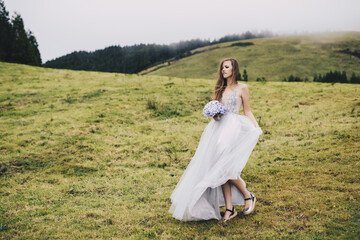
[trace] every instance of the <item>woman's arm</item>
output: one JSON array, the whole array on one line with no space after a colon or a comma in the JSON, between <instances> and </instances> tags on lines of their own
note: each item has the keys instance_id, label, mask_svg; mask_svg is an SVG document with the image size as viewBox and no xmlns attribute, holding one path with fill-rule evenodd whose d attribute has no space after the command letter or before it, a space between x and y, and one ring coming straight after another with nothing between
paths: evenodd
<instances>
[{"instance_id":1,"label":"woman's arm","mask_svg":"<svg viewBox=\"0 0 360 240\"><path fill-rule=\"evenodd\" d=\"M251 120L255 127L259 127L259 126L252 112L251 113L250 103L250 99L249 101L250 95L249 97L249 92L248 88L246 84L244 84L244 86L242 88L241 95L243 104L243 108L244 114L245 115Z\"/></svg>"}]
</instances>

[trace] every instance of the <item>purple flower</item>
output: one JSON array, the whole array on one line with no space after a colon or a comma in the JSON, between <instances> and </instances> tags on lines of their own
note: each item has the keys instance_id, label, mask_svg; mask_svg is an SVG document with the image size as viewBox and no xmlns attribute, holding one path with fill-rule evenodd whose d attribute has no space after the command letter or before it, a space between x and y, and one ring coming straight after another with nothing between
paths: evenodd
<instances>
[{"instance_id":1,"label":"purple flower","mask_svg":"<svg viewBox=\"0 0 360 240\"><path fill-rule=\"evenodd\" d=\"M205 117L210 118L208 117L213 117L218 114L222 115L223 114L225 113L225 108L223 104L216 100L211 100L213 101L208 102L205 106L203 110L203 113Z\"/></svg>"}]
</instances>

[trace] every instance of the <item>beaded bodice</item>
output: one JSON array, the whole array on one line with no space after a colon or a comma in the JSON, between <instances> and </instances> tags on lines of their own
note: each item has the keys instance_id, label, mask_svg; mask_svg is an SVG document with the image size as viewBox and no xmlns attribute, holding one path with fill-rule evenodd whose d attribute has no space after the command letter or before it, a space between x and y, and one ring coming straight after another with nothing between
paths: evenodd
<instances>
[{"instance_id":1,"label":"beaded bodice","mask_svg":"<svg viewBox=\"0 0 360 240\"><path fill-rule=\"evenodd\" d=\"M225 106L225 112L239 113L241 107L242 101L241 97L238 97L236 93L237 93L237 89L236 89L225 95L224 92L220 102Z\"/></svg>"}]
</instances>

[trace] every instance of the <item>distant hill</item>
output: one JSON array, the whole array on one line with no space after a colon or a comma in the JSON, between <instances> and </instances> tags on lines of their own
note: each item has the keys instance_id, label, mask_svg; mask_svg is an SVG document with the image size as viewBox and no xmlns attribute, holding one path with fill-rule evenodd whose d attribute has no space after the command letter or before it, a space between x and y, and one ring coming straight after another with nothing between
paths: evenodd
<instances>
[{"instance_id":1,"label":"distant hill","mask_svg":"<svg viewBox=\"0 0 360 240\"><path fill-rule=\"evenodd\" d=\"M122 47L120 46L112 46L91 52L81 51L74 52L47 62L42 66L46 67L62 69L84 70L125 73L137 73L152 66L169 61L179 59L191 55L190 51L197 48L224 42L239 40L269 37L273 36L273 34L269 32L254 33L248 32L244 32L246 33L229 35L213 41L207 40L195 39L186 41L182 41L168 45L150 44L142 44Z\"/></svg>"},{"instance_id":2,"label":"distant hill","mask_svg":"<svg viewBox=\"0 0 360 240\"><path fill-rule=\"evenodd\" d=\"M241 72L246 68L250 81L263 77L269 81L281 81L290 75L298 76L302 78L309 78L311 81L314 74L324 73L330 71L345 71L350 76L353 72L360 75L360 32L345 32L342 33L311 34L307 35L257 39L227 42L196 49L191 51L191 55L181 59L158 65L141 72L143 74L169 76L187 78L204 78L213 79L217 78L217 73L218 65L223 58L232 57L239 61Z\"/></svg>"}]
</instances>

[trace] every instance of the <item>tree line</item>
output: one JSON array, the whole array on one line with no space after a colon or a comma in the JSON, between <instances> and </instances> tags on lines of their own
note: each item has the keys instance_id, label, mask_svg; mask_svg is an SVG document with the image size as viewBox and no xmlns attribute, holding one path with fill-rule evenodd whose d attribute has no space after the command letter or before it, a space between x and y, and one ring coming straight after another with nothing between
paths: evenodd
<instances>
[{"instance_id":1,"label":"tree line","mask_svg":"<svg viewBox=\"0 0 360 240\"><path fill-rule=\"evenodd\" d=\"M129 46L112 46L91 52L83 51L77 51L47 62L42 65L42 63L37 41L32 32L25 30L23 20L17 12L11 19L9 16L9 12L7 11L3 0L0 0L0 61L10 62L62 69L87 70L109 72L132 73L137 73L143 70L161 63L168 62L195 54L200 52L190 52L194 49L218 43L256 38L273 37L274 35L270 32L253 33L248 31L242 34L234 34L225 36L213 41L207 40L196 39L174 43L168 45L152 44L141 44Z\"/></svg>"},{"instance_id":2,"label":"tree line","mask_svg":"<svg viewBox=\"0 0 360 240\"><path fill-rule=\"evenodd\" d=\"M31 31L26 31L24 27L24 22L19 13L17 13L10 19L8 10L7 11L3 0L0 0L0 61L11 62L16 63L27 64L37 66L41 66L42 63L40 53L38 49L38 44L35 37Z\"/></svg>"},{"instance_id":3,"label":"tree line","mask_svg":"<svg viewBox=\"0 0 360 240\"><path fill-rule=\"evenodd\" d=\"M136 73L161 63L168 62L174 59L178 59L195 54L197 53L191 53L191 50L210 45L225 42L256 38L272 37L274 35L269 32L254 33L248 32L241 34L228 35L213 41L207 40L195 39L166 45L152 44L142 44L120 47L122 46L111 46L104 49L98 50L92 52L82 51L76 51L61 57L46 62L43 66L53 68L79 70L87 70L108 72L131 73Z\"/></svg>"},{"instance_id":4,"label":"tree line","mask_svg":"<svg viewBox=\"0 0 360 240\"><path fill-rule=\"evenodd\" d=\"M354 72L349 79L345 71L330 71L324 74L315 74L313 78L313 82L335 83L347 83L360 84L360 75L356 75ZM301 78L297 76L290 75L288 78L284 78L283 81L290 82L309 82L309 78Z\"/></svg>"},{"instance_id":5,"label":"tree line","mask_svg":"<svg viewBox=\"0 0 360 240\"><path fill-rule=\"evenodd\" d=\"M353 83L360 84L360 74L358 77L354 72L349 79L345 71L339 72L341 71L331 71L322 75L320 74L316 75L315 73L313 80L315 82L320 82L333 83L337 82L342 83Z\"/></svg>"}]
</instances>

